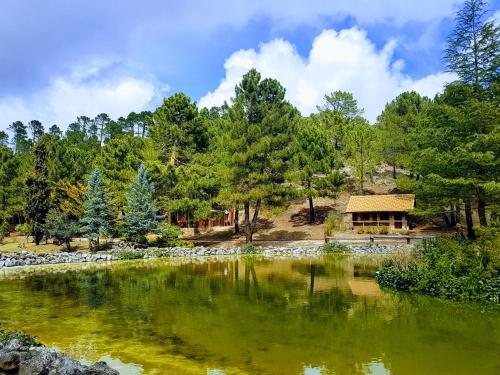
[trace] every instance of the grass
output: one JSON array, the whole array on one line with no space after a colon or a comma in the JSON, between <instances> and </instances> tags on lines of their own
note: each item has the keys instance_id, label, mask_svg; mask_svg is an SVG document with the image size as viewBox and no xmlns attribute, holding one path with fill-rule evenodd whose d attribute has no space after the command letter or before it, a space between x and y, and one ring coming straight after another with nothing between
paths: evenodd
<instances>
[{"instance_id":1,"label":"grass","mask_svg":"<svg viewBox=\"0 0 500 375\"><path fill-rule=\"evenodd\" d=\"M2 242L0 242L0 252L7 253L26 251L37 253L48 253L61 252L66 250L65 246L61 245L54 244L51 239L46 245L45 241L38 245L33 242L31 238L27 241L25 236L10 236L4 238ZM73 241L71 243L72 250L88 250L88 241L85 239Z\"/></svg>"}]
</instances>

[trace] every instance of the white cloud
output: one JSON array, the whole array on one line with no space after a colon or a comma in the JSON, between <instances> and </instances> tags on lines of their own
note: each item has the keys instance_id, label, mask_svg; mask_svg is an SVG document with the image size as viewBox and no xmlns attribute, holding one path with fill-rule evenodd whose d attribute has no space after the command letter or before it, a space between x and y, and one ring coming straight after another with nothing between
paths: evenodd
<instances>
[{"instance_id":1,"label":"white cloud","mask_svg":"<svg viewBox=\"0 0 500 375\"><path fill-rule=\"evenodd\" d=\"M26 122L33 119L39 119L47 128L53 124L57 124L64 129L79 116L84 115L92 117L104 112L112 118L126 115L132 111L140 111L151 108L160 98L163 92L168 91L168 86L162 84L153 77L146 79L139 79L127 74L116 77L102 77L98 74L109 65L101 62L89 64L84 68L75 68L69 76L56 78L48 87L28 97L12 97L0 98L0 128L5 128L14 121L19 120Z\"/></svg>"},{"instance_id":2,"label":"white cloud","mask_svg":"<svg viewBox=\"0 0 500 375\"><path fill-rule=\"evenodd\" d=\"M287 90L287 99L305 115L314 112L317 104L321 104L324 94L337 90L352 91L360 106L365 109L365 116L373 122L386 103L403 91L415 90L429 97L442 90L444 83L454 81L454 76L448 73L438 73L416 80L403 73L404 61L400 60L393 61L392 56L397 43L391 40L379 51L369 39L364 30L354 27L339 32L332 30L325 30L315 38L311 50L307 59L302 58L291 43L280 38L261 45L258 51L253 49L236 51L227 59L224 66L226 74L218 87L201 98L199 105L209 107L220 104L234 96L234 88L244 74L251 68L256 68L263 76L278 79Z\"/></svg>"}]
</instances>

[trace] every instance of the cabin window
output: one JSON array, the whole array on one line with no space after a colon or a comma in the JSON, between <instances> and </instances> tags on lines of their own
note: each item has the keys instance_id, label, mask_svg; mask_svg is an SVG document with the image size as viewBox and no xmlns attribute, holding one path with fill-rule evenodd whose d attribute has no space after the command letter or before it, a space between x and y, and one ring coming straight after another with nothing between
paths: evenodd
<instances>
[{"instance_id":1,"label":"cabin window","mask_svg":"<svg viewBox=\"0 0 500 375\"><path fill-rule=\"evenodd\" d=\"M362 221L366 221L370 220L370 213L361 213L361 219Z\"/></svg>"},{"instance_id":2,"label":"cabin window","mask_svg":"<svg viewBox=\"0 0 500 375\"><path fill-rule=\"evenodd\" d=\"M389 219L389 213L387 212L382 212L378 215L380 215L380 220L383 221L388 221Z\"/></svg>"}]
</instances>

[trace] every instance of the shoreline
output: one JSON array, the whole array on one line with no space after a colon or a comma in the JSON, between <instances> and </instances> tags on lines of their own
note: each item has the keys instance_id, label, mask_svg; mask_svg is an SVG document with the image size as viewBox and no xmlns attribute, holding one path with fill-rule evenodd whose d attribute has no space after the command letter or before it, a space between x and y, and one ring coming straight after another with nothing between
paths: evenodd
<instances>
[{"instance_id":1,"label":"shoreline","mask_svg":"<svg viewBox=\"0 0 500 375\"><path fill-rule=\"evenodd\" d=\"M270 257L316 257L326 254L320 247L300 247L294 246L264 247L253 253L246 253L241 247L223 248L212 248L200 246L192 248L183 248L179 247L167 248L148 248L144 249L124 248L113 248L107 251L93 253L79 252L69 253L65 252L53 253L32 253L28 252L0 253L0 270L14 270L41 266L101 263L108 263L123 260L167 259L184 258L190 259L197 258L206 258L216 256L241 256L250 255ZM400 251L409 250L411 246L400 244L379 244L353 244L347 245L351 250L345 254L388 254Z\"/></svg>"}]
</instances>

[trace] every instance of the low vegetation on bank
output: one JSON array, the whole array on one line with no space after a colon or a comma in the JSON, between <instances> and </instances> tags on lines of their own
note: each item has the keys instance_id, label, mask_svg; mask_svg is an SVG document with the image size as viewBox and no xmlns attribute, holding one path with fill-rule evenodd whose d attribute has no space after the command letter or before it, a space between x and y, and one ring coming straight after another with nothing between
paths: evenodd
<instances>
[{"instance_id":1,"label":"low vegetation on bank","mask_svg":"<svg viewBox=\"0 0 500 375\"><path fill-rule=\"evenodd\" d=\"M457 300L467 300L500 302L500 227L492 227L481 230L480 239L474 242L458 239L448 239L442 238L430 241L425 241L418 245L410 252L395 254L386 260L377 275L377 280L381 286L395 290L411 292Z\"/></svg>"}]
</instances>

